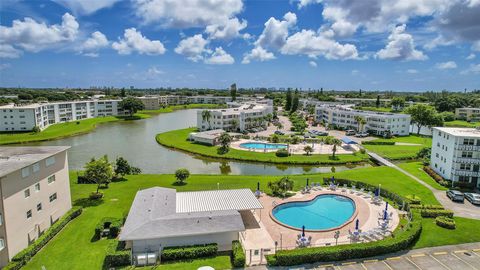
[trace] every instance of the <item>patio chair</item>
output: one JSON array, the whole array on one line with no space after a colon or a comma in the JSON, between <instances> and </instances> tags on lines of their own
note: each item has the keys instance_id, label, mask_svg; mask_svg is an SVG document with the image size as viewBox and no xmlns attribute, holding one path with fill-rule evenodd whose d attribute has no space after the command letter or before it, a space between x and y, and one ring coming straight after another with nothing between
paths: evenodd
<instances>
[{"instance_id":1,"label":"patio chair","mask_svg":"<svg viewBox=\"0 0 480 270\"><path fill-rule=\"evenodd\" d=\"M360 191L357 192L357 195L362 195L364 191L364 188L361 188Z\"/></svg>"},{"instance_id":2,"label":"patio chair","mask_svg":"<svg viewBox=\"0 0 480 270\"><path fill-rule=\"evenodd\" d=\"M351 189L351 194L355 193L356 191L356 187L354 184Z\"/></svg>"}]
</instances>

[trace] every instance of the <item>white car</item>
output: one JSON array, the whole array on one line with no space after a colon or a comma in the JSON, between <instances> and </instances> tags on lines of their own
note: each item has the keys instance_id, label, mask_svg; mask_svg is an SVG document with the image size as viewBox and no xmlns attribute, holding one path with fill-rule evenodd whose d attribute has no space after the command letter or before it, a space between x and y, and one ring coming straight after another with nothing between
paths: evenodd
<instances>
[{"instance_id":1,"label":"white car","mask_svg":"<svg viewBox=\"0 0 480 270\"><path fill-rule=\"evenodd\" d=\"M476 205L480 205L480 194L474 193L464 193L465 197L465 199L466 199L471 203Z\"/></svg>"},{"instance_id":2,"label":"white car","mask_svg":"<svg viewBox=\"0 0 480 270\"><path fill-rule=\"evenodd\" d=\"M348 130L344 133L346 134L344 135L351 136L356 134L355 130Z\"/></svg>"}]
</instances>

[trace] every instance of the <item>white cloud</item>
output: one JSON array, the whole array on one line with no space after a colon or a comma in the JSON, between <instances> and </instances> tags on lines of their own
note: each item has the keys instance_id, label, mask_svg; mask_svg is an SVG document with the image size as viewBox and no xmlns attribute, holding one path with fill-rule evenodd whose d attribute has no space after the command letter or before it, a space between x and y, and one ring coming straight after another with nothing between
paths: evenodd
<instances>
[{"instance_id":1,"label":"white cloud","mask_svg":"<svg viewBox=\"0 0 480 270\"><path fill-rule=\"evenodd\" d=\"M472 46L472 50L475 51L479 51L480 53L480 40L475 42L474 42Z\"/></svg>"},{"instance_id":2,"label":"white cloud","mask_svg":"<svg viewBox=\"0 0 480 270\"><path fill-rule=\"evenodd\" d=\"M249 53L245 54L243 59L242 62L243 64L247 64L254 60L262 62L271 60L275 59L274 53L270 52L269 52L262 48L263 47L258 46L258 47L253 48Z\"/></svg>"},{"instance_id":3,"label":"white cloud","mask_svg":"<svg viewBox=\"0 0 480 270\"><path fill-rule=\"evenodd\" d=\"M78 48L79 52L86 56L93 57L98 57L98 55L97 51L108 46L109 42L105 35L98 31L94 31L88 39L84 41L80 47Z\"/></svg>"},{"instance_id":4,"label":"white cloud","mask_svg":"<svg viewBox=\"0 0 480 270\"><path fill-rule=\"evenodd\" d=\"M240 22L237 17L229 20L221 24L213 24L206 27L205 31L209 36L210 39L230 40L239 36L241 36L239 32L247 27L247 21L243 20Z\"/></svg>"},{"instance_id":5,"label":"white cloud","mask_svg":"<svg viewBox=\"0 0 480 270\"><path fill-rule=\"evenodd\" d=\"M308 5L313 4L320 3L323 1L321 0L298 0L298 9L300 9Z\"/></svg>"},{"instance_id":6,"label":"white cloud","mask_svg":"<svg viewBox=\"0 0 480 270\"><path fill-rule=\"evenodd\" d=\"M210 57L206 58L205 61L206 64L223 65L229 64L233 64L235 61L233 57L229 54L224 51L222 47L217 47Z\"/></svg>"},{"instance_id":7,"label":"white cloud","mask_svg":"<svg viewBox=\"0 0 480 270\"><path fill-rule=\"evenodd\" d=\"M0 66L0 71L7 69L11 66L10 63L1 63Z\"/></svg>"},{"instance_id":8,"label":"white cloud","mask_svg":"<svg viewBox=\"0 0 480 270\"><path fill-rule=\"evenodd\" d=\"M285 44L281 49L281 53L291 55L302 54L310 56L310 57L323 56L328 59L358 59L358 53L355 45L349 44L341 44L331 38L331 32L327 32L315 33L313 30L303 30L292 35L288 38Z\"/></svg>"},{"instance_id":9,"label":"white cloud","mask_svg":"<svg viewBox=\"0 0 480 270\"><path fill-rule=\"evenodd\" d=\"M388 43L384 49L382 49L376 53L376 56L381 59L404 60L424 60L428 58L423 52L415 49L414 41L412 35L405 32L406 26L404 23L403 25L397 26L388 37Z\"/></svg>"},{"instance_id":10,"label":"white cloud","mask_svg":"<svg viewBox=\"0 0 480 270\"><path fill-rule=\"evenodd\" d=\"M58 24L48 25L43 22L38 22L31 18L26 17L23 21L19 20L14 20L11 27L4 26L0 26L0 43L4 46L3 51L7 50L11 52L21 49L32 52L37 52L49 48L54 47L66 42L70 42L76 39L78 32L79 25L74 16L66 12L62 17L62 23ZM16 55L18 56L18 51Z\"/></svg>"},{"instance_id":11,"label":"white cloud","mask_svg":"<svg viewBox=\"0 0 480 270\"><path fill-rule=\"evenodd\" d=\"M75 14L87 15L92 14L101 9L110 7L120 0L93 0L89 1L81 0L52 0L70 9Z\"/></svg>"},{"instance_id":12,"label":"white cloud","mask_svg":"<svg viewBox=\"0 0 480 270\"><path fill-rule=\"evenodd\" d=\"M150 67L147 71L147 75L150 77L157 76L157 75L161 75L165 74L165 72L161 70L160 70L156 67L152 66L154 67Z\"/></svg>"},{"instance_id":13,"label":"white cloud","mask_svg":"<svg viewBox=\"0 0 480 270\"><path fill-rule=\"evenodd\" d=\"M480 74L480 64L471 64L469 68L461 72L461 74L465 75L473 73L474 74Z\"/></svg>"},{"instance_id":14,"label":"white cloud","mask_svg":"<svg viewBox=\"0 0 480 270\"><path fill-rule=\"evenodd\" d=\"M293 13L289 12L284 15L283 20L280 21L272 17L265 23L265 27L262 33L259 37L255 44L257 46L268 49L280 49L285 43L289 32L289 28L293 27L297 21L297 16Z\"/></svg>"},{"instance_id":15,"label":"white cloud","mask_svg":"<svg viewBox=\"0 0 480 270\"><path fill-rule=\"evenodd\" d=\"M119 38L119 42L113 42L112 47L114 49L121 55L128 55L135 51L140 54L153 55L159 55L164 54L166 50L163 44L158 40L151 40L142 35L142 33L134 28L125 29L123 38Z\"/></svg>"},{"instance_id":16,"label":"white cloud","mask_svg":"<svg viewBox=\"0 0 480 270\"><path fill-rule=\"evenodd\" d=\"M448 62L437 63L435 67L438 69L444 70L447 69L453 69L457 68L457 64L453 61L446 61Z\"/></svg>"},{"instance_id":17,"label":"white cloud","mask_svg":"<svg viewBox=\"0 0 480 270\"><path fill-rule=\"evenodd\" d=\"M151 23L158 22L165 26L178 28L201 27L214 24L221 24L232 18L243 10L243 4L242 0L133 0L136 14L139 17L146 23Z\"/></svg>"},{"instance_id":18,"label":"white cloud","mask_svg":"<svg viewBox=\"0 0 480 270\"><path fill-rule=\"evenodd\" d=\"M206 46L208 45L209 41L203 38L202 34L198 34L191 37L186 38L180 41L174 51L178 54L184 55L185 56L190 60L196 62L202 59L203 59L203 54L207 51Z\"/></svg>"},{"instance_id":19,"label":"white cloud","mask_svg":"<svg viewBox=\"0 0 480 270\"><path fill-rule=\"evenodd\" d=\"M414 69L407 69L406 72L410 74L417 74L418 72L418 70Z\"/></svg>"},{"instance_id":20,"label":"white cloud","mask_svg":"<svg viewBox=\"0 0 480 270\"><path fill-rule=\"evenodd\" d=\"M476 55L472 53L466 57L467 60L471 60L475 59Z\"/></svg>"},{"instance_id":21,"label":"white cloud","mask_svg":"<svg viewBox=\"0 0 480 270\"><path fill-rule=\"evenodd\" d=\"M309 65L312 67L316 68L317 67L317 63L314 61L309 61Z\"/></svg>"},{"instance_id":22,"label":"white cloud","mask_svg":"<svg viewBox=\"0 0 480 270\"><path fill-rule=\"evenodd\" d=\"M16 49L12 46L7 44L0 44L0 58L17 58L21 56L23 52L20 50Z\"/></svg>"},{"instance_id":23,"label":"white cloud","mask_svg":"<svg viewBox=\"0 0 480 270\"><path fill-rule=\"evenodd\" d=\"M352 75L356 75L360 73L360 71L355 69L351 71L351 73Z\"/></svg>"}]
</instances>

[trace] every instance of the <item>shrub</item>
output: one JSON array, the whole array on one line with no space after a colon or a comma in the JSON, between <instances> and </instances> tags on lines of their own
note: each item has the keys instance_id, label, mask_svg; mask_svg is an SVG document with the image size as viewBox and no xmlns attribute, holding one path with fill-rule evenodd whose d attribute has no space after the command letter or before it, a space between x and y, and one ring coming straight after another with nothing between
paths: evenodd
<instances>
[{"instance_id":1,"label":"shrub","mask_svg":"<svg viewBox=\"0 0 480 270\"><path fill-rule=\"evenodd\" d=\"M116 240L112 241L108 244L107 249L106 255L104 260L104 264L107 268L114 267L129 265L131 264L130 254L130 250L125 250L125 242L120 242Z\"/></svg>"},{"instance_id":2,"label":"shrub","mask_svg":"<svg viewBox=\"0 0 480 270\"><path fill-rule=\"evenodd\" d=\"M456 229L456 226L455 221L451 218L443 216L439 216L435 218L436 225L437 225L440 227L448 229Z\"/></svg>"},{"instance_id":3,"label":"shrub","mask_svg":"<svg viewBox=\"0 0 480 270\"><path fill-rule=\"evenodd\" d=\"M420 211L422 217L427 218L435 218L441 216L443 216L451 218L453 217L453 212L449 210L439 209L422 209L421 212Z\"/></svg>"},{"instance_id":4,"label":"shrub","mask_svg":"<svg viewBox=\"0 0 480 270\"><path fill-rule=\"evenodd\" d=\"M94 200L101 199L103 197L103 193L99 192L98 193L96 192L92 192L91 194L90 192L89 199Z\"/></svg>"},{"instance_id":5,"label":"shrub","mask_svg":"<svg viewBox=\"0 0 480 270\"><path fill-rule=\"evenodd\" d=\"M406 198L409 203L409 204L413 205L417 205L421 204L421 198L415 195L410 195L406 196Z\"/></svg>"},{"instance_id":6,"label":"shrub","mask_svg":"<svg viewBox=\"0 0 480 270\"><path fill-rule=\"evenodd\" d=\"M80 184L93 184L96 183L92 181L88 178L82 175L78 175L77 179L77 183Z\"/></svg>"},{"instance_id":7,"label":"shrub","mask_svg":"<svg viewBox=\"0 0 480 270\"><path fill-rule=\"evenodd\" d=\"M366 152L367 151L363 148L361 148L360 151L360 153L365 154Z\"/></svg>"},{"instance_id":8,"label":"shrub","mask_svg":"<svg viewBox=\"0 0 480 270\"><path fill-rule=\"evenodd\" d=\"M278 157L288 157L289 155L288 151L285 149L280 149L276 151L275 155Z\"/></svg>"},{"instance_id":9,"label":"shrub","mask_svg":"<svg viewBox=\"0 0 480 270\"><path fill-rule=\"evenodd\" d=\"M320 262L335 261L340 259L345 260L376 256L395 252L406 249L412 246L416 241L419 238L422 228L420 220L414 220L406 229L405 231L399 231L395 235L395 237L389 237L382 240L365 243L323 247L307 248L288 250L277 251L277 253L273 255L267 255L267 261L269 265L287 266L310 263Z\"/></svg>"},{"instance_id":10,"label":"shrub","mask_svg":"<svg viewBox=\"0 0 480 270\"><path fill-rule=\"evenodd\" d=\"M423 169L424 171L438 183L443 186L448 186L448 182L439 175L431 168L428 166L424 166Z\"/></svg>"},{"instance_id":11,"label":"shrub","mask_svg":"<svg viewBox=\"0 0 480 270\"><path fill-rule=\"evenodd\" d=\"M69 211L61 218L55 223L43 234L32 244L17 254L12 258L12 262L3 269L18 269L16 265L20 267L24 265L42 248L59 232L72 220L77 217L82 213L82 207L75 207Z\"/></svg>"},{"instance_id":12,"label":"shrub","mask_svg":"<svg viewBox=\"0 0 480 270\"><path fill-rule=\"evenodd\" d=\"M236 240L232 242L232 251L231 255L232 266L236 268L242 268L245 266L246 260L246 256L241 244L239 241Z\"/></svg>"},{"instance_id":13,"label":"shrub","mask_svg":"<svg viewBox=\"0 0 480 270\"><path fill-rule=\"evenodd\" d=\"M119 233L121 227L123 223L121 218L107 217L103 217L97 224L95 228L94 237L96 239L100 239L102 231L108 227L109 231L108 237L113 238L117 237Z\"/></svg>"},{"instance_id":14,"label":"shrub","mask_svg":"<svg viewBox=\"0 0 480 270\"><path fill-rule=\"evenodd\" d=\"M215 256L218 250L218 246L215 242L210 244L198 245L187 246L171 247L167 247L163 249L161 257L163 261L170 261L177 260L192 259L211 256Z\"/></svg>"},{"instance_id":15,"label":"shrub","mask_svg":"<svg viewBox=\"0 0 480 270\"><path fill-rule=\"evenodd\" d=\"M391 141L364 141L360 144L365 145L395 145L395 142Z\"/></svg>"},{"instance_id":16,"label":"shrub","mask_svg":"<svg viewBox=\"0 0 480 270\"><path fill-rule=\"evenodd\" d=\"M410 205L410 208L413 209L438 209L442 210L445 208L441 205L423 205L417 204L419 205Z\"/></svg>"}]
</instances>

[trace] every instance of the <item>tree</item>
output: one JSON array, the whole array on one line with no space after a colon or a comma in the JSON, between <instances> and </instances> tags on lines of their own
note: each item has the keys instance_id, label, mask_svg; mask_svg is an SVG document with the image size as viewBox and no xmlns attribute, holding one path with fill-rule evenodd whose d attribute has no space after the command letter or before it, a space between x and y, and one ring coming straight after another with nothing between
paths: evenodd
<instances>
[{"instance_id":1,"label":"tree","mask_svg":"<svg viewBox=\"0 0 480 270\"><path fill-rule=\"evenodd\" d=\"M299 93L297 89L296 89L294 94L293 97L291 106L290 111L292 113L296 111L297 111L297 110L299 106Z\"/></svg>"},{"instance_id":2,"label":"tree","mask_svg":"<svg viewBox=\"0 0 480 270\"><path fill-rule=\"evenodd\" d=\"M37 133L41 132L41 128L40 130L39 126L34 126L32 130L32 132Z\"/></svg>"},{"instance_id":3,"label":"tree","mask_svg":"<svg viewBox=\"0 0 480 270\"><path fill-rule=\"evenodd\" d=\"M275 123L275 125L277 129L278 130L283 129L283 127L282 123L278 121L278 122Z\"/></svg>"},{"instance_id":4,"label":"tree","mask_svg":"<svg viewBox=\"0 0 480 270\"><path fill-rule=\"evenodd\" d=\"M294 182L287 177L284 177L276 181L271 182L271 181L267 183L268 188L272 191L272 195L276 196L285 197L287 192L288 191L292 190L294 185Z\"/></svg>"},{"instance_id":5,"label":"tree","mask_svg":"<svg viewBox=\"0 0 480 270\"><path fill-rule=\"evenodd\" d=\"M405 105L405 99L401 97L394 97L391 101L391 105L393 110L398 111L402 109Z\"/></svg>"},{"instance_id":6,"label":"tree","mask_svg":"<svg viewBox=\"0 0 480 270\"><path fill-rule=\"evenodd\" d=\"M443 125L443 121L442 116L438 114L434 108L428 105L424 104L416 104L409 107L405 110L406 113L411 115L411 119L413 123L417 125L417 134L419 134L422 127L426 126L431 127L436 125L441 126Z\"/></svg>"},{"instance_id":7,"label":"tree","mask_svg":"<svg viewBox=\"0 0 480 270\"><path fill-rule=\"evenodd\" d=\"M236 100L237 92L237 90L236 83L234 83L230 86L230 90L231 100L234 101Z\"/></svg>"},{"instance_id":8,"label":"tree","mask_svg":"<svg viewBox=\"0 0 480 270\"><path fill-rule=\"evenodd\" d=\"M304 150L307 156L310 155L311 152L313 152L313 148L309 145L306 145L304 148Z\"/></svg>"},{"instance_id":9,"label":"tree","mask_svg":"<svg viewBox=\"0 0 480 270\"><path fill-rule=\"evenodd\" d=\"M366 118L361 117L359 124L360 124L360 132L363 132L364 131L364 127L367 122L365 119Z\"/></svg>"},{"instance_id":10,"label":"tree","mask_svg":"<svg viewBox=\"0 0 480 270\"><path fill-rule=\"evenodd\" d=\"M274 143L278 143L279 141L279 136L277 134L273 134L272 136L271 134L271 142Z\"/></svg>"},{"instance_id":11,"label":"tree","mask_svg":"<svg viewBox=\"0 0 480 270\"><path fill-rule=\"evenodd\" d=\"M126 92L124 88L122 88L121 91L120 96L122 97L126 97Z\"/></svg>"},{"instance_id":12,"label":"tree","mask_svg":"<svg viewBox=\"0 0 480 270\"><path fill-rule=\"evenodd\" d=\"M179 169L178 168L175 172L175 177L177 180L177 182L183 184L186 180L189 177L190 173L187 169L183 168Z\"/></svg>"},{"instance_id":13,"label":"tree","mask_svg":"<svg viewBox=\"0 0 480 270\"><path fill-rule=\"evenodd\" d=\"M96 161L94 157L85 166L85 171L84 175L88 180L97 184L97 188L96 193L99 193L99 189L102 184L105 184L108 188L108 184L111 180L113 176L113 168L112 164L108 161L108 157L106 155Z\"/></svg>"},{"instance_id":14,"label":"tree","mask_svg":"<svg viewBox=\"0 0 480 270\"><path fill-rule=\"evenodd\" d=\"M208 110L204 110L204 112L203 110L201 114L202 116L202 120L203 122L207 122L210 130L211 125L210 122L211 116L211 112Z\"/></svg>"},{"instance_id":15,"label":"tree","mask_svg":"<svg viewBox=\"0 0 480 270\"><path fill-rule=\"evenodd\" d=\"M337 149L337 145L340 146L342 142L338 139L335 138L331 139L331 144L333 144L332 153L332 159L334 159L337 157L335 156Z\"/></svg>"},{"instance_id":16,"label":"tree","mask_svg":"<svg viewBox=\"0 0 480 270\"><path fill-rule=\"evenodd\" d=\"M376 107L379 108L380 106L380 95L377 95L376 103Z\"/></svg>"},{"instance_id":17,"label":"tree","mask_svg":"<svg viewBox=\"0 0 480 270\"><path fill-rule=\"evenodd\" d=\"M115 171L114 169L115 174L123 177L125 175L137 174L141 173L141 169L130 165L127 160L122 157L118 157L116 160L115 167Z\"/></svg>"},{"instance_id":18,"label":"tree","mask_svg":"<svg viewBox=\"0 0 480 270\"><path fill-rule=\"evenodd\" d=\"M139 110L143 110L145 107L144 105L139 99L131 97L129 97L124 99L119 103L119 107L124 110L128 110L131 117L132 116Z\"/></svg>"},{"instance_id":19,"label":"tree","mask_svg":"<svg viewBox=\"0 0 480 270\"><path fill-rule=\"evenodd\" d=\"M363 117L359 115L355 115L354 118L354 119L357 124L357 131L360 132L360 123L363 118Z\"/></svg>"},{"instance_id":20,"label":"tree","mask_svg":"<svg viewBox=\"0 0 480 270\"><path fill-rule=\"evenodd\" d=\"M291 89L288 89L286 94L285 111L290 111L292 107L292 93Z\"/></svg>"},{"instance_id":21,"label":"tree","mask_svg":"<svg viewBox=\"0 0 480 270\"><path fill-rule=\"evenodd\" d=\"M240 123L239 119L235 118L236 119L233 119L231 123L232 123L233 129L236 131L239 129Z\"/></svg>"},{"instance_id":22,"label":"tree","mask_svg":"<svg viewBox=\"0 0 480 270\"><path fill-rule=\"evenodd\" d=\"M221 145L221 148L226 152L228 151L230 144L232 140L232 138L226 131L219 136L219 139L218 139Z\"/></svg>"}]
</instances>

